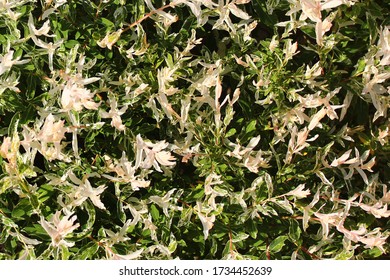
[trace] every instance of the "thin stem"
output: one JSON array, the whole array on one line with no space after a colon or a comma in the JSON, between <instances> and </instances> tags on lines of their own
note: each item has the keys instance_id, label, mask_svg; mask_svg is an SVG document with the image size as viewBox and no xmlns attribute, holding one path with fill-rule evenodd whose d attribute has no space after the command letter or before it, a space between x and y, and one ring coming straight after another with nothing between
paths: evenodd
<instances>
[{"instance_id":1,"label":"thin stem","mask_svg":"<svg viewBox=\"0 0 390 280\"><path fill-rule=\"evenodd\" d=\"M301 246L300 245L300 249L307 254L313 259L319 260L320 258L314 254L313 254L306 249L305 247Z\"/></svg>"},{"instance_id":2,"label":"thin stem","mask_svg":"<svg viewBox=\"0 0 390 280\"><path fill-rule=\"evenodd\" d=\"M168 4L163 6L146 14L141 18L127 26L127 27L123 29L122 33L127 31L134 27L135 26L139 24L146 19L159 12L164 10L165 9L169 7L173 7L172 8L176 5L172 3L170 3Z\"/></svg>"}]
</instances>

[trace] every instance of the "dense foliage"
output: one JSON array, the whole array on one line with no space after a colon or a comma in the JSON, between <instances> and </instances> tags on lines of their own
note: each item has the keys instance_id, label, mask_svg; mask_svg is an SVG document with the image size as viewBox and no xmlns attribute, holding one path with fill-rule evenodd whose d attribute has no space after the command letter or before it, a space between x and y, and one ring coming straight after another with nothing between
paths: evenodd
<instances>
[{"instance_id":1,"label":"dense foliage","mask_svg":"<svg viewBox=\"0 0 390 280\"><path fill-rule=\"evenodd\" d=\"M375 259L388 257L390 185L390 122L387 114L390 105L390 5L378 0L94 0L0 0L0 142L0 259L357 259Z\"/></svg>"}]
</instances>

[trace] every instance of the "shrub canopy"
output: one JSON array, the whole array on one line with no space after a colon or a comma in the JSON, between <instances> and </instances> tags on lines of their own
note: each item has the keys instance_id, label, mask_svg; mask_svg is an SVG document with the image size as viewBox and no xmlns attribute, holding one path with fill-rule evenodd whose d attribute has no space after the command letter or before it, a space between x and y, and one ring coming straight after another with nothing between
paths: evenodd
<instances>
[{"instance_id":1,"label":"shrub canopy","mask_svg":"<svg viewBox=\"0 0 390 280\"><path fill-rule=\"evenodd\" d=\"M137 0L133 1L115 0L2 0L0 4L0 142L0 259L385 259L388 252L390 185L389 105L390 101L390 5L377 0Z\"/></svg>"}]
</instances>

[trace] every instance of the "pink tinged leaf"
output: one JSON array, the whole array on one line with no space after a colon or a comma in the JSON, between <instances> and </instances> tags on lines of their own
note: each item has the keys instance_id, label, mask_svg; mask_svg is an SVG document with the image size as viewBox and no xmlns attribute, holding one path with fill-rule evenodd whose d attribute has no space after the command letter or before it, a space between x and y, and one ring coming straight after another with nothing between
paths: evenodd
<instances>
[{"instance_id":1,"label":"pink tinged leaf","mask_svg":"<svg viewBox=\"0 0 390 280\"><path fill-rule=\"evenodd\" d=\"M121 131L124 131L125 129L125 125L122 124L122 120L120 116L119 115L115 115L112 117L111 126L112 126Z\"/></svg>"},{"instance_id":2,"label":"pink tinged leaf","mask_svg":"<svg viewBox=\"0 0 390 280\"><path fill-rule=\"evenodd\" d=\"M238 88L234 91L233 96L231 102L229 102L231 107L239 98L240 94L240 88Z\"/></svg>"},{"instance_id":3,"label":"pink tinged leaf","mask_svg":"<svg viewBox=\"0 0 390 280\"><path fill-rule=\"evenodd\" d=\"M203 228L204 237L205 241L207 239L209 234L209 230L213 228L215 219L215 215L213 215L210 217L206 216L201 213L198 213L198 216L202 224Z\"/></svg>"},{"instance_id":4,"label":"pink tinged leaf","mask_svg":"<svg viewBox=\"0 0 390 280\"><path fill-rule=\"evenodd\" d=\"M90 77L92 78L88 78L82 79L80 82L79 80L80 84L85 85L95 82L101 79L102 78L96 77Z\"/></svg>"},{"instance_id":5,"label":"pink tinged leaf","mask_svg":"<svg viewBox=\"0 0 390 280\"><path fill-rule=\"evenodd\" d=\"M343 4L344 4L343 2L345 1L341 0L326 0L321 6L321 10L330 9L337 7Z\"/></svg>"},{"instance_id":6,"label":"pink tinged leaf","mask_svg":"<svg viewBox=\"0 0 390 280\"><path fill-rule=\"evenodd\" d=\"M70 109L71 107L71 85L68 83L65 87L62 94L61 100L61 104L64 110L65 109Z\"/></svg>"},{"instance_id":7,"label":"pink tinged leaf","mask_svg":"<svg viewBox=\"0 0 390 280\"><path fill-rule=\"evenodd\" d=\"M48 233L52 240L52 245L56 247L61 244L63 244L68 247L73 246L74 243L66 242L63 238L68 234L74 231L74 229L78 228L80 224L74 224L74 223L78 216L73 216L74 213L72 212L65 216L60 220L60 211L57 211L52 218L50 222L48 222L41 216L40 223L47 233Z\"/></svg>"},{"instance_id":8,"label":"pink tinged leaf","mask_svg":"<svg viewBox=\"0 0 390 280\"><path fill-rule=\"evenodd\" d=\"M41 218L40 222L39 222L44 229L48 234L51 237L55 237L56 233L56 231L54 227L43 218L45 217L41 217Z\"/></svg>"},{"instance_id":9,"label":"pink tinged leaf","mask_svg":"<svg viewBox=\"0 0 390 280\"><path fill-rule=\"evenodd\" d=\"M362 169L367 170L370 172L373 172L372 168L375 164L375 161L376 157L373 157L370 161L361 166Z\"/></svg>"},{"instance_id":10,"label":"pink tinged leaf","mask_svg":"<svg viewBox=\"0 0 390 280\"><path fill-rule=\"evenodd\" d=\"M314 207L318 202L320 198L320 192L321 188L318 188L316 193L313 198L312 202L307 206L311 208L310 209Z\"/></svg>"},{"instance_id":11,"label":"pink tinged leaf","mask_svg":"<svg viewBox=\"0 0 390 280\"><path fill-rule=\"evenodd\" d=\"M344 163L349 157L352 151L352 149L349 150L343 154L340 158L333 160L333 163L332 161L331 166L335 167L339 166L339 165Z\"/></svg>"},{"instance_id":12,"label":"pink tinged leaf","mask_svg":"<svg viewBox=\"0 0 390 280\"><path fill-rule=\"evenodd\" d=\"M386 243L387 236L380 236L379 234L376 236L374 236L366 238L360 238L359 241L366 245L365 248L371 248L376 247L382 251L383 253L387 253L386 252L383 247Z\"/></svg>"},{"instance_id":13,"label":"pink tinged leaf","mask_svg":"<svg viewBox=\"0 0 390 280\"><path fill-rule=\"evenodd\" d=\"M192 3L189 1L184 1L185 4L190 8L192 12L198 20L198 22L200 21L201 11L200 3Z\"/></svg>"},{"instance_id":14,"label":"pink tinged leaf","mask_svg":"<svg viewBox=\"0 0 390 280\"><path fill-rule=\"evenodd\" d=\"M316 171L316 175L320 178L323 183L329 186L332 186L332 184L326 177L322 171Z\"/></svg>"},{"instance_id":15,"label":"pink tinged leaf","mask_svg":"<svg viewBox=\"0 0 390 280\"><path fill-rule=\"evenodd\" d=\"M322 23L322 31L321 29L322 35L323 35L331 29L332 25L332 24L329 19L330 18L326 18Z\"/></svg>"},{"instance_id":16,"label":"pink tinged leaf","mask_svg":"<svg viewBox=\"0 0 390 280\"><path fill-rule=\"evenodd\" d=\"M234 2L238 5L242 4L246 4L252 1L250 0L237 0Z\"/></svg>"},{"instance_id":17,"label":"pink tinged leaf","mask_svg":"<svg viewBox=\"0 0 390 280\"><path fill-rule=\"evenodd\" d=\"M82 195L83 196L89 197L93 204L97 207L101 209L106 209L104 205L100 199L100 196L104 191L107 187L103 185L102 185L97 188L93 188L88 180L85 180L84 187L84 189Z\"/></svg>"},{"instance_id":18,"label":"pink tinged leaf","mask_svg":"<svg viewBox=\"0 0 390 280\"><path fill-rule=\"evenodd\" d=\"M310 195L310 190L304 190L305 186L305 184L300 184L298 187L291 191L287 193L286 194L286 195L290 195L294 196L298 198L304 198Z\"/></svg>"},{"instance_id":19,"label":"pink tinged leaf","mask_svg":"<svg viewBox=\"0 0 390 280\"><path fill-rule=\"evenodd\" d=\"M31 14L29 16L28 25L30 32L35 33L31 36L39 36L43 35L48 36L48 32L50 31L50 24L49 26L50 21L48 20L45 21L45 22L40 29L37 30L35 26L34 25L33 18Z\"/></svg>"},{"instance_id":20,"label":"pink tinged leaf","mask_svg":"<svg viewBox=\"0 0 390 280\"><path fill-rule=\"evenodd\" d=\"M325 108L323 108L319 111L312 117L308 127L309 130L313 130L319 124L321 120L327 113Z\"/></svg>"},{"instance_id":21,"label":"pink tinged leaf","mask_svg":"<svg viewBox=\"0 0 390 280\"><path fill-rule=\"evenodd\" d=\"M314 213L314 214L320 221L322 227L323 239L327 239L329 234L329 225L334 225L337 220L339 220L340 216L340 213L336 213L324 214L317 212Z\"/></svg>"},{"instance_id":22,"label":"pink tinged leaf","mask_svg":"<svg viewBox=\"0 0 390 280\"><path fill-rule=\"evenodd\" d=\"M115 260L131 260L138 259L141 255L144 250L143 248L132 253L126 255L122 255L114 253L112 256L112 259Z\"/></svg>"},{"instance_id":23,"label":"pink tinged leaf","mask_svg":"<svg viewBox=\"0 0 390 280\"><path fill-rule=\"evenodd\" d=\"M309 132L306 127L301 131L299 133L298 131L297 140L296 146L299 147L300 147L305 143ZM297 152L297 149L296 150Z\"/></svg>"},{"instance_id":24,"label":"pink tinged leaf","mask_svg":"<svg viewBox=\"0 0 390 280\"><path fill-rule=\"evenodd\" d=\"M252 138L249 143L245 149L246 150L250 151L250 150L254 149L259 142L260 140L260 136L258 136L253 138Z\"/></svg>"},{"instance_id":25,"label":"pink tinged leaf","mask_svg":"<svg viewBox=\"0 0 390 280\"><path fill-rule=\"evenodd\" d=\"M100 104L100 102L98 103L96 103L92 101L88 100L88 101L83 102L84 107L88 109L95 110L97 110L99 108Z\"/></svg>"},{"instance_id":26,"label":"pink tinged leaf","mask_svg":"<svg viewBox=\"0 0 390 280\"><path fill-rule=\"evenodd\" d=\"M70 179L74 184L79 185L83 184L83 182L75 176L75 175L71 170L68 174L69 179Z\"/></svg>"},{"instance_id":27,"label":"pink tinged leaf","mask_svg":"<svg viewBox=\"0 0 390 280\"><path fill-rule=\"evenodd\" d=\"M360 208L370 213L377 218L388 218L390 215L390 211L386 209L388 207L386 203L382 208L382 205L384 205L380 202L372 206L364 204L363 203L359 204Z\"/></svg>"},{"instance_id":28,"label":"pink tinged leaf","mask_svg":"<svg viewBox=\"0 0 390 280\"><path fill-rule=\"evenodd\" d=\"M172 156L170 152L165 151L161 151L157 153L156 152L155 156L157 160L161 165L166 166L171 166L175 165L175 157Z\"/></svg>"},{"instance_id":29,"label":"pink tinged leaf","mask_svg":"<svg viewBox=\"0 0 390 280\"><path fill-rule=\"evenodd\" d=\"M317 22L321 21L321 5L319 1L307 0L300 0L301 4L303 13L312 20L312 21Z\"/></svg>"}]
</instances>

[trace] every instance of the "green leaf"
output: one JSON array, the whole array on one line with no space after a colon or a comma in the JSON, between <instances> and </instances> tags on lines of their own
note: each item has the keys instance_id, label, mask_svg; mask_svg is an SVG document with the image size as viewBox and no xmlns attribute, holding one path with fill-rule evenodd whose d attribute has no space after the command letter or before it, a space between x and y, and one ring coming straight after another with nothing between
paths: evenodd
<instances>
[{"instance_id":1,"label":"green leaf","mask_svg":"<svg viewBox=\"0 0 390 280\"><path fill-rule=\"evenodd\" d=\"M235 234L232 239L233 244L234 243L242 241L248 238L249 236L248 234L244 233L237 233L239 234Z\"/></svg>"},{"instance_id":2,"label":"green leaf","mask_svg":"<svg viewBox=\"0 0 390 280\"><path fill-rule=\"evenodd\" d=\"M62 245L60 246L61 250L61 260L68 260L71 255L71 254L68 247L64 245Z\"/></svg>"},{"instance_id":3,"label":"green leaf","mask_svg":"<svg viewBox=\"0 0 390 280\"><path fill-rule=\"evenodd\" d=\"M6 226L7 227L2 227L2 230L0 234L0 244L4 244L8 237L11 231L12 227Z\"/></svg>"},{"instance_id":4,"label":"green leaf","mask_svg":"<svg viewBox=\"0 0 390 280\"><path fill-rule=\"evenodd\" d=\"M286 199L288 198L284 198L284 200L280 199L281 200L273 200L274 203L280 207L288 212L288 213L293 214L294 212L292 208L292 206L288 200Z\"/></svg>"},{"instance_id":5,"label":"green leaf","mask_svg":"<svg viewBox=\"0 0 390 280\"><path fill-rule=\"evenodd\" d=\"M123 209L123 202L118 200L117 207L117 211L118 217L121 221L123 223L127 222L126 221L126 215Z\"/></svg>"},{"instance_id":6,"label":"green leaf","mask_svg":"<svg viewBox=\"0 0 390 280\"><path fill-rule=\"evenodd\" d=\"M166 62L168 67L171 69L174 68L174 64L172 55L168 53L165 59Z\"/></svg>"},{"instance_id":7,"label":"green leaf","mask_svg":"<svg viewBox=\"0 0 390 280\"><path fill-rule=\"evenodd\" d=\"M29 63L27 65L26 63L23 67L24 70L29 71L34 71L36 69L34 65L35 64Z\"/></svg>"},{"instance_id":8,"label":"green leaf","mask_svg":"<svg viewBox=\"0 0 390 280\"><path fill-rule=\"evenodd\" d=\"M138 127L136 133L139 134L147 134L147 133L152 131L156 129L156 125L154 124L152 124L144 122L144 123L140 124L142 125Z\"/></svg>"},{"instance_id":9,"label":"green leaf","mask_svg":"<svg viewBox=\"0 0 390 280\"><path fill-rule=\"evenodd\" d=\"M264 180L265 180L268 192L268 197L271 198L273 194L274 189L273 185L272 178L268 173L265 173L264 176Z\"/></svg>"},{"instance_id":10,"label":"green leaf","mask_svg":"<svg viewBox=\"0 0 390 280\"><path fill-rule=\"evenodd\" d=\"M367 19L367 21L371 38L371 42L376 42L377 37L378 35L378 31L377 24L375 19L370 13L366 13Z\"/></svg>"},{"instance_id":11,"label":"green leaf","mask_svg":"<svg viewBox=\"0 0 390 280\"><path fill-rule=\"evenodd\" d=\"M155 219L156 221L159 220L160 214L159 210L157 208L153 203L150 207L150 212L154 221Z\"/></svg>"},{"instance_id":12,"label":"green leaf","mask_svg":"<svg viewBox=\"0 0 390 280\"><path fill-rule=\"evenodd\" d=\"M218 250L219 241L218 243L217 239L213 238L212 241L212 245L210 249L210 254L213 256L215 256Z\"/></svg>"},{"instance_id":13,"label":"green leaf","mask_svg":"<svg viewBox=\"0 0 390 280\"><path fill-rule=\"evenodd\" d=\"M250 219L250 221L249 219L246 225L247 226L247 230L250 236L254 239L256 239L257 238L258 230L256 222L254 220Z\"/></svg>"},{"instance_id":14,"label":"green leaf","mask_svg":"<svg viewBox=\"0 0 390 280\"><path fill-rule=\"evenodd\" d=\"M104 17L100 18L100 23L104 25L105 26L107 27L105 28L112 28L114 25L114 23L108 19L106 18L102 18Z\"/></svg>"},{"instance_id":15,"label":"green leaf","mask_svg":"<svg viewBox=\"0 0 390 280\"><path fill-rule=\"evenodd\" d=\"M46 201L50 198L53 193L54 190L53 187L47 184L43 184L45 185L40 186L38 192L38 199L40 203L42 203Z\"/></svg>"},{"instance_id":16,"label":"green leaf","mask_svg":"<svg viewBox=\"0 0 390 280\"><path fill-rule=\"evenodd\" d=\"M234 251L236 248L235 244L229 243L231 242L226 242L226 244L223 250L222 255L225 256L231 253L232 249Z\"/></svg>"},{"instance_id":17,"label":"green leaf","mask_svg":"<svg viewBox=\"0 0 390 280\"><path fill-rule=\"evenodd\" d=\"M28 226L23 228L24 231L29 234L29 236L38 238L38 240L43 241L41 240L49 241L50 239L49 235L47 233L41 225L37 223L38 224L33 224L32 226Z\"/></svg>"},{"instance_id":18,"label":"green leaf","mask_svg":"<svg viewBox=\"0 0 390 280\"><path fill-rule=\"evenodd\" d=\"M190 223L190 220L192 216L193 212L193 208L191 207L187 207L186 209L185 207L181 213L181 217L178 223L179 228L180 227L185 226L185 227L189 225L187 224Z\"/></svg>"},{"instance_id":19,"label":"green leaf","mask_svg":"<svg viewBox=\"0 0 390 280\"><path fill-rule=\"evenodd\" d=\"M343 250L342 252L337 255L336 254L335 260L347 260L351 259L354 255L354 250L348 251Z\"/></svg>"},{"instance_id":20,"label":"green leaf","mask_svg":"<svg viewBox=\"0 0 390 280\"><path fill-rule=\"evenodd\" d=\"M237 132L235 128L231 128L225 135L226 139L227 138L236 134L236 132Z\"/></svg>"},{"instance_id":21,"label":"green leaf","mask_svg":"<svg viewBox=\"0 0 390 280\"><path fill-rule=\"evenodd\" d=\"M121 6L117 8L114 13L115 22L116 26L120 26L122 25L124 21L127 16L127 12L126 7L122 6Z\"/></svg>"},{"instance_id":22,"label":"green leaf","mask_svg":"<svg viewBox=\"0 0 390 280\"><path fill-rule=\"evenodd\" d=\"M11 121L8 127L8 135L13 135L15 131L17 131L18 126L21 118L21 116L20 112L16 112L18 113L15 113L11 120Z\"/></svg>"},{"instance_id":23,"label":"green leaf","mask_svg":"<svg viewBox=\"0 0 390 280\"><path fill-rule=\"evenodd\" d=\"M246 127L245 132L248 133L252 132L252 131L256 130L256 126L257 122L256 120L252 120Z\"/></svg>"},{"instance_id":24,"label":"green leaf","mask_svg":"<svg viewBox=\"0 0 390 280\"><path fill-rule=\"evenodd\" d=\"M1 214L3 213L0 211L1 224L3 224L8 227L14 228L18 228L18 225L11 219Z\"/></svg>"},{"instance_id":25,"label":"green leaf","mask_svg":"<svg viewBox=\"0 0 390 280\"><path fill-rule=\"evenodd\" d=\"M354 72L353 71L352 76L356 76L355 77L363 73L364 70L366 66L366 62L365 59L360 59L356 65L355 68L356 68Z\"/></svg>"},{"instance_id":26,"label":"green leaf","mask_svg":"<svg viewBox=\"0 0 390 280\"><path fill-rule=\"evenodd\" d=\"M383 253L378 247L374 247L374 248L366 250L363 255L368 259L374 259L380 257Z\"/></svg>"},{"instance_id":27,"label":"green leaf","mask_svg":"<svg viewBox=\"0 0 390 280\"><path fill-rule=\"evenodd\" d=\"M267 25L269 27L274 27L278 20L278 18L275 13L272 13L269 7L271 6L267 3L269 1L260 0L256 0L254 1L253 2L253 6L254 4L256 14L261 18L262 22L263 23Z\"/></svg>"},{"instance_id":28,"label":"green leaf","mask_svg":"<svg viewBox=\"0 0 390 280\"><path fill-rule=\"evenodd\" d=\"M15 207L12 212L12 214L11 214L13 218L22 218L22 217L26 218L31 215L32 207L29 199L22 199Z\"/></svg>"},{"instance_id":29,"label":"green leaf","mask_svg":"<svg viewBox=\"0 0 390 280\"><path fill-rule=\"evenodd\" d=\"M178 243L176 242L178 241L174 240L173 241L172 240L168 246L168 250L171 252L175 252L177 248Z\"/></svg>"},{"instance_id":30,"label":"green leaf","mask_svg":"<svg viewBox=\"0 0 390 280\"><path fill-rule=\"evenodd\" d=\"M75 40L67 40L64 44L66 48L71 49L75 47L75 46L79 44L79 42Z\"/></svg>"},{"instance_id":31,"label":"green leaf","mask_svg":"<svg viewBox=\"0 0 390 280\"><path fill-rule=\"evenodd\" d=\"M269 246L269 248L270 252L275 253L276 253L280 252L283 247L284 247L285 243L285 241L289 238L286 236L280 236L273 240Z\"/></svg>"},{"instance_id":32,"label":"green leaf","mask_svg":"<svg viewBox=\"0 0 390 280\"><path fill-rule=\"evenodd\" d=\"M71 240L80 240L86 237L87 236L89 236L93 228L93 226L95 222L96 216L96 212L95 207L91 202L87 201L83 204L83 205L88 215L88 219L82 226L76 230L78 230L82 229L82 231L81 232L73 233L71 236Z\"/></svg>"},{"instance_id":33,"label":"green leaf","mask_svg":"<svg viewBox=\"0 0 390 280\"><path fill-rule=\"evenodd\" d=\"M188 196L188 200L190 201L194 200L198 200L204 197L204 188L200 183L193 192Z\"/></svg>"},{"instance_id":34,"label":"green leaf","mask_svg":"<svg viewBox=\"0 0 390 280\"><path fill-rule=\"evenodd\" d=\"M94 255L96 254L99 249L99 246L97 242L93 241L90 242L84 246L79 250L80 254L78 255L77 259L82 260L90 259L91 260L95 259Z\"/></svg>"},{"instance_id":35,"label":"green leaf","mask_svg":"<svg viewBox=\"0 0 390 280\"><path fill-rule=\"evenodd\" d=\"M289 231L288 235L291 241L296 244L299 240L302 232L299 226L299 224L295 219L291 219L290 222Z\"/></svg>"}]
</instances>

